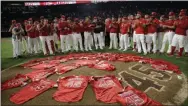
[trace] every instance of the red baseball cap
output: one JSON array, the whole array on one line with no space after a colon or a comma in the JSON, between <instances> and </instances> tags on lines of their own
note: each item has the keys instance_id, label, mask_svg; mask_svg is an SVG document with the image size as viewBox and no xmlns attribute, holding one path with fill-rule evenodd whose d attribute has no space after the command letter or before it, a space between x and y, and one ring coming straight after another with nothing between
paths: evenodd
<instances>
[{"instance_id":1,"label":"red baseball cap","mask_svg":"<svg viewBox=\"0 0 188 106\"><path fill-rule=\"evenodd\" d=\"M152 16L156 16L158 14L156 12L152 12L151 14Z\"/></svg>"},{"instance_id":2,"label":"red baseball cap","mask_svg":"<svg viewBox=\"0 0 188 106\"><path fill-rule=\"evenodd\" d=\"M17 22L16 27L21 27L21 25L22 24L18 23Z\"/></svg>"},{"instance_id":3,"label":"red baseball cap","mask_svg":"<svg viewBox=\"0 0 188 106\"><path fill-rule=\"evenodd\" d=\"M40 16L40 19L44 19L44 16Z\"/></svg>"},{"instance_id":4,"label":"red baseball cap","mask_svg":"<svg viewBox=\"0 0 188 106\"><path fill-rule=\"evenodd\" d=\"M163 18L166 16L164 15L159 16L162 18Z\"/></svg>"},{"instance_id":5,"label":"red baseball cap","mask_svg":"<svg viewBox=\"0 0 188 106\"><path fill-rule=\"evenodd\" d=\"M16 20L12 20L12 23L16 23Z\"/></svg>"},{"instance_id":6,"label":"red baseball cap","mask_svg":"<svg viewBox=\"0 0 188 106\"><path fill-rule=\"evenodd\" d=\"M173 12L169 12L169 16L174 16L176 14Z\"/></svg>"},{"instance_id":7,"label":"red baseball cap","mask_svg":"<svg viewBox=\"0 0 188 106\"><path fill-rule=\"evenodd\" d=\"M74 21L78 21L79 19L78 18L74 18Z\"/></svg>"},{"instance_id":8,"label":"red baseball cap","mask_svg":"<svg viewBox=\"0 0 188 106\"><path fill-rule=\"evenodd\" d=\"M97 18L95 15L94 19L98 19Z\"/></svg>"},{"instance_id":9,"label":"red baseball cap","mask_svg":"<svg viewBox=\"0 0 188 106\"><path fill-rule=\"evenodd\" d=\"M186 9L181 9L180 13L181 12L186 12L188 10Z\"/></svg>"},{"instance_id":10,"label":"red baseball cap","mask_svg":"<svg viewBox=\"0 0 188 106\"><path fill-rule=\"evenodd\" d=\"M185 12L181 12L180 11L179 16L185 16Z\"/></svg>"},{"instance_id":11,"label":"red baseball cap","mask_svg":"<svg viewBox=\"0 0 188 106\"><path fill-rule=\"evenodd\" d=\"M65 16L63 15L61 15L61 18L65 18Z\"/></svg>"},{"instance_id":12,"label":"red baseball cap","mask_svg":"<svg viewBox=\"0 0 188 106\"><path fill-rule=\"evenodd\" d=\"M141 15L142 13L140 11L136 11L138 12L136 13Z\"/></svg>"},{"instance_id":13,"label":"red baseball cap","mask_svg":"<svg viewBox=\"0 0 188 106\"><path fill-rule=\"evenodd\" d=\"M32 18L29 18L28 21L32 21Z\"/></svg>"}]
</instances>

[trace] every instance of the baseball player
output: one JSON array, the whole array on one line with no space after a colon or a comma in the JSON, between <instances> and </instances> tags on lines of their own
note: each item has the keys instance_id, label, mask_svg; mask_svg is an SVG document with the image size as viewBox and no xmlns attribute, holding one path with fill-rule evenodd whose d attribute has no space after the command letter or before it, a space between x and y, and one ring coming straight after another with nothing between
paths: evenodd
<instances>
[{"instance_id":1,"label":"baseball player","mask_svg":"<svg viewBox=\"0 0 188 106\"><path fill-rule=\"evenodd\" d=\"M128 39L128 45L129 49L131 46L131 42L133 39L133 30L132 26L130 26L130 29ZM132 25L134 17L132 16L134 15L129 15L128 18L128 23L131 25Z\"/></svg>"},{"instance_id":2,"label":"baseball player","mask_svg":"<svg viewBox=\"0 0 188 106\"><path fill-rule=\"evenodd\" d=\"M75 17L74 22L72 26L73 36L73 40L74 50L78 51L79 49L78 48L78 44L79 46L81 51L85 51L83 49L82 39L81 34L81 26L79 22L79 20L80 19L76 18Z\"/></svg>"},{"instance_id":3,"label":"baseball player","mask_svg":"<svg viewBox=\"0 0 188 106\"><path fill-rule=\"evenodd\" d=\"M85 51L88 51L88 48L91 52L92 50L91 46L92 44L92 35L91 34L93 25L92 27L92 25L89 18L86 18L84 24L83 22L84 30L84 43Z\"/></svg>"},{"instance_id":4,"label":"baseball player","mask_svg":"<svg viewBox=\"0 0 188 106\"><path fill-rule=\"evenodd\" d=\"M111 23L111 19L109 18L108 17L105 21L105 45L109 46L110 38L110 34L109 36L110 32L110 28L109 27Z\"/></svg>"},{"instance_id":5,"label":"baseball player","mask_svg":"<svg viewBox=\"0 0 188 106\"><path fill-rule=\"evenodd\" d=\"M159 52L162 46L163 37L164 33L164 29L162 27L158 27L157 40L157 45L158 43L157 48L158 53ZM159 22L159 26L162 25L164 25L165 19L164 15L161 15L160 18Z\"/></svg>"},{"instance_id":6,"label":"baseball player","mask_svg":"<svg viewBox=\"0 0 188 106\"><path fill-rule=\"evenodd\" d=\"M41 22L37 27L38 31L39 29L39 34L40 36L39 37L41 42L44 55L45 55L49 54L47 52L48 49L51 55L53 55L54 54L52 49L49 37L48 37L50 33L50 26L47 19L41 18ZM47 46L46 48L46 44L47 42Z\"/></svg>"},{"instance_id":7,"label":"baseball player","mask_svg":"<svg viewBox=\"0 0 188 106\"><path fill-rule=\"evenodd\" d=\"M25 29L26 25L27 27L28 21L26 20L24 20L24 24L23 29L24 27L24 34L25 32L24 36L21 37L23 37L22 40L22 47L23 53L27 53L25 52L29 53L28 42L28 38L27 33Z\"/></svg>"},{"instance_id":8,"label":"baseball player","mask_svg":"<svg viewBox=\"0 0 188 106\"><path fill-rule=\"evenodd\" d=\"M165 31L163 39L162 46L160 52L160 53L164 53L165 48L167 40L169 44L167 52L168 53L172 52L171 51L172 37L173 39L174 33L174 16L175 16L174 12L169 12L169 19L164 22L164 24L161 24L160 27L164 27L162 28L166 30Z\"/></svg>"},{"instance_id":9,"label":"baseball player","mask_svg":"<svg viewBox=\"0 0 188 106\"><path fill-rule=\"evenodd\" d=\"M119 17L117 22L118 24L118 34L117 32L118 36L117 37L119 41L119 46L121 49L121 43L122 45L120 38L121 38L120 27L122 22L122 18L120 17Z\"/></svg>"},{"instance_id":10,"label":"baseball player","mask_svg":"<svg viewBox=\"0 0 188 106\"><path fill-rule=\"evenodd\" d=\"M94 17L93 24L95 25L94 30L94 35L95 47L97 51L99 45L100 49L103 49L103 37L101 33L102 31L102 23L99 22L97 18L98 17Z\"/></svg>"},{"instance_id":11,"label":"baseball player","mask_svg":"<svg viewBox=\"0 0 188 106\"><path fill-rule=\"evenodd\" d=\"M147 33L146 38L147 48L147 52L150 53L151 49L151 45L153 42L153 48L152 52L155 53L156 53L157 49L156 39L157 37L157 28L159 23L158 19L155 18L157 14L156 12L152 12L151 15L151 17L149 17L149 21L147 23Z\"/></svg>"},{"instance_id":12,"label":"baseball player","mask_svg":"<svg viewBox=\"0 0 188 106\"><path fill-rule=\"evenodd\" d=\"M71 26L72 25L71 18L69 16L67 19L68 28L67 29L67 35L68 33L67 38L68 36L67 40L68 39L66 51L70 51L71 49L72 46L73 48L73 38Z\"/></svg>"},{"instance_id":13,"label":"baseball player","mask_svg":"<svg viewBox=\"0 0 188 106\"><path fill-rule=\"evenodd\" d=\"M117 37L118 27L118 23L117 23L115 18L113 16L112 21L113 22L109 25L110 31L110 45L109 49L113 49L111 48L117 49Z\"/></svg>"},{"instance_id":14,"label":"baseball player","mask_svg":"<svg viewBox=\"0 0 188 106\"><path fill-rule=\"evenodd\" d=\"M56 51L58 51L58 44L59 40L58 31L58 19L59 18L55 17L53 27L53 33L55 46Z\"/></svg>"},{"instance_id":15,"label":"baseball player","mask_svg":"<svg viewBox=\"0 0 188 106\"><path fill-rule=\"evenodd\" d=\"M66 20L65 21L65 17L66 16L62 15L60 21L58 25L58 29L60 32L60 34L61 48L63 54L66 50L66 46L68 45L69 41L67 35L68 24Z\"/></svg>"},{"instance_id":16,"label":"baseball player","mask_svg":"<svg viewBox=\"0 0 188 106\"><path fill-rule=\"evenodd\" d=\"M33 49L36 55L37 52L38 54L37 47L37 41L35 31L36 27L33 23L33 22L32 18L29 18L28 21L28 23L26 27L26 31L28 36L28 43L29 53L32 54L33 54Z\"/></svg>"},{"instance_id":17,"label":"baseball player","mask_svg":"<svg viewBox=\"0 0 188 106\"><path fill-rule=\"evenodd\" d=\"M184 50L184 42L186 34L186 30L188 29L188 24L186 19L185 18L185 12L180 12L179 15L179 19L175 21L174 25L175 29L175 34L172 40L172 42L171 47L172 45L171 50L170 56L171 56L173 55L177 44L178 44L180 49L177 57L181 57Z\"/></svg>"},{"instance_id":18,"label":"baseball player","mask_svg":"<svg viewBox=\"0 0 188 106\"><path fill-rule=\"evenodd\" d=\"M122 50L122 48L124 52L125 51L128 49L129 42L128 44L128 35L129 37L128 33L130 32L130 26L131 26L129 22L128 24L128 20L127 22L126 17L124 17L123 19L122 17L122 22L120 26L120 35L121 33L120 38L120 49L118 50Z\"/></svg>"},{"instance_id":19,"label":"baseball player","mask_svg":"<svg viewBox=\"0 0 188 106\"><path fill-rule=\"evenodd\" d=\"M135 21L133 25L133 28L135 28L135 30L136 44L138 49L138 53L141 53L142 51L143 48L144 55L148 54L147 53L146 46L144 39L145 41L145 34L144 36L145 30L145 28L144 30L146 23L146 21L145 20L141 18L141 12L137 12L136 18L138 19L136 20ZM142 45L142 48L141 47Z\"/></svg>"},{"instance_id":20,"label":"baseball player","mask_svg":"<svg viewBox=\"0 0 188 106\"><path fill-rule=\"evenodd\" d=\"M16 23L16 21L14 20L12 20L12 24L9 30L9 32L12 32L12 37L13 51L13 58L20 58L21 56L21 41L22 35L24 32L25 31L21 28L21 24L20 23Z\"/></svg>"}]
</instances>

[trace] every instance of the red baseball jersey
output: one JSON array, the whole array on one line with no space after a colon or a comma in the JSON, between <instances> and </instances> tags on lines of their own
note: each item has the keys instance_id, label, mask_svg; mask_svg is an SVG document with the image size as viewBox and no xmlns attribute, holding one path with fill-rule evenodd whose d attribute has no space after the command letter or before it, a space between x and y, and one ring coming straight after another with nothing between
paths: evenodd
<instances>
[{"instance_id":1,"label":"red baseball jersey","mask_svg":"<svg viewBox=\"0 0 188 106\"><path fill-rule=\"evenodd\" d=\"M84 31L90 32L94 29L92 29L93 25L89 22L85 22L83 23Z\"/></svg>"},{"instance_id":2,"label":"red baseball jersey","mask_svg":"<svg viewBox=\"0 0 188 106\"><path fill-rule=\"evenodd\" d=\"M118 31L118 25L119 27L118 23L114 22L116 23L111 23L109 27L110 31L110 33L117 33Z\"/></svg>"},{"instance_id":3,"label":"red baseball jersey","mask_svg":"<svg viewBox=\"0 0 188 106\"><path fill-rule=\"evenodd\" d=\"M108 75L107 76L99 77L93 77L90 82L93 89L95 93L96 97L97 100L102 102L109 103L116 103L117 101L117 96L118 92L120 92L123 88L118 79L113 75L112 76Z\"/></svg>"},{"instance_id":4,"label":"red baseball jersey","mask_svg":"<svg viewBox=\"0 0 188 106\"><path fill-rule=\"evenodd\" d=\"M84 95L85 90L87 87L89 79L89 77L85 76L69 76L67 77L66 77L59 79L58 84L58 90L53 94L53 98L57 101L62 102L75 102L80 101L83 97L83 93Z\"/></svg>"},{"instance_id":5,"label":"red baseball jersey","mask_svg":"<svg viewBox=\"0 0 188 106\"><path fill-rule=\"evenodd\" d=\"M162 106L160 103L155 101L151 99L144 93L134 88L127 86L128 87L124 88L122 92L118 93L117 97L117 101L120 103L121 103L122 106Z\"/></svg>"},{"instance_id":6,"label":"red baseball jersey","mask_svg":"<svg viewBox=\"0 0 188 106\"><path fill-rule=\"evenodd\" d=\"M89 67L92 68L99 69L100 70L113 71L115 70L115 66L106 61L101 61L95 64L90 64Z\"/></svg>"},{"instance_id":7,"label":"red baseball jersey","mask_svg":"<svg viewBox=\"0 0 188 106\"><path fill-rule=\"evenodd\" d=\"M22 104L37 96L51 88L55 85L55 82L47 79L41 79L43 80L33 82L29 84L19 91L14 94L10 97L10 101L16 104Z\"/></svg>"},{"instance_id":8,"label":"red baseball jersey","mask_svg":"<svg viewBox=\"0 0 188 106\"><path fill-rule=\"evenodd\" d=\"M176 34L186 36L186 31L188 28L188 21L185 19L181 19L183 20L178 20L174 22L177 23L175 31Z\"/></svg>"},{"instance_id":9,"label":"red baseball jersey","mask_svg":"<svg viewBox=\"0 0 188 106\"><path fill-rule=\"evenodd\" d=\"M123 34L127 34L131 25L128 23L121 23L120 28L120 33Z\"/></svg>"},{"instance_id":10,"label":"red baseball jersey","mask_svg":"<svg viewBox=\"0 0 188 106\"><path fill-rule=\"evenodd\" d=\"M94 60L77 60L72 63L75 63L77 65L82 66L86 66L95 64L99 62L100 61Z\"/></svg>"},{"instance_id":11,"label":"red baseball jersey","mask_svg":"<svg viewBox=\"0 0 188 106\"><path fill-rule=\"evenodd\" d=\"M37 69L40 70L52 68L53 67L57 65L55 64L51 64L45 63L42 63L35 65L29 68L33 69Z\"/></svg>"},{"instance_id":12,"label":"red baseball jersey","mask_svg":"<svg viewBox=\"0 0 188 106\"><path fill-rule=\"evenodd\" d=\"M164 29L162 27L158 27L158 32L164 32ZM165 21L160 21L159 19L159 25L164 25L165 23Z\"/></svg>"},{"instance_id":13,"label":"red baseball jersey","mask_svg":"<svg viewBox=\"0 0 188 106\"><path fill-rule=\"evenodd\" d=\"M32 81L36 81L40 80L44 78L46 78L50 75L54 74L55 70L56 69L47 69L45 70L35 70L31 72L26 74L26 76L30 78Z\"/></svg>"},{"instance_id":14,"label":"red baseball jersey","mask_svg":"<svg viewBox=\"0 0 188 106\"><path fill-rule=\"evenodd\" d=\"M165 25L170 26L174 26L174 20L166 20L164 24ZM165 31L173 31L173 29L167 28L165 28Z\"/></svg>"},{"instance_id":15,"label":"red baseball jersey","mask_svg":"<svg viewBox=\"0 0 188 106\"><path fill-rule=\"evenodd\" d=\"M146 20L141 18L142 19L135 20L136 24L135 30L136 32L136 34L144 34L145 33L145 29L144 25L146 24Z\"/></svg>"},{"instance_id":16,"label":"red baseball jersey","mask_svg":"<svg viewBox=\"0 0 188 106\"><path fill-rule=\"evenodd\" d=\"M39 35L42 36L48 36L49 32L48 34L49 30L48 32L48 26L46 24L44 27L43 26L43 24L39 24L40 29L42 27L43 27L39 32Z\"/></svg>"},{"instance_id":17,"label":"red baseball jersey","mask_svg":"<svg viewBox=\"0 0 188 106\"><path fill-rule=\"evenodd\" d=\"M81 28L80 24L76 23L77 24L74 24L72 29L74 33L75 32L78 33L82 32L82 28Z\"/></svg>"},{"instance_id":18,"label":"red baseball jersey","mask_svg":"<svg viewBox=\"0 0 188 106\"><path fill-rule=\"evenodd\" d=\"M68 23L67 35L68 34L72 34L72 27L71 29L72 23Z\"/></svg>"},{"instance_id":19,"label":"red baseball jersey","mask_svg":"<svg viewBox=\"0 0 188 106\"><path fill-rule=\"evenodd\" d=\"M56 67L56 73L59 74L63 74L74 69L76 69L80 67L80 66L73 63L74 64L61 64L57 66Z\"/></svg>"},{"instance_id":20,"label":"red baseball jersey","mask_svg":"<svg viewBox=\"0 0 188 106\"><path fill-rule=\"evenodd\" d=\"M60 35L67 35L67 29L64 28L68 28L68 23L66 22L61 22L58 24L58 28L60 31Z\"/></svg>"},{"instance_id":21,"label":"red baseball jersey","mask_svg":"<svg viewBox=\"0 0 188 106\"><path fill-rule=\"evenodd\" d=\"M19 74L18 73L15 77L6 81L1 84L1 90L6 90L12 88L18 87L22 86L25 82L25 81L29 80L28 79L26 75Z\"/></svg>"},{"instance_id":22,"label":"red baseball jersey","mask_svg":"<svg viewBox=\"0 0 188 106\"><path fill-rule=\"evenodd\" d=\"M27 32L28 37L32 38L36 38L35 31L35 29L30 30L33 26L34 25L27 25L26 28L26 30L29 30L31 31Z\"/></svg>"},{"instance_id":23,"label":"red baseball jersey","mask_svg":"<svg viewBox=\"0 0 188 106\"><path fill-rule=\"evenodd\" d=\"M159 20L157 19L153 19L151 23L151 25L150 23L147 27L147 32L149 33L153 33L157 32L157 29L159 24Z\"/></svg>"}]
</instances>

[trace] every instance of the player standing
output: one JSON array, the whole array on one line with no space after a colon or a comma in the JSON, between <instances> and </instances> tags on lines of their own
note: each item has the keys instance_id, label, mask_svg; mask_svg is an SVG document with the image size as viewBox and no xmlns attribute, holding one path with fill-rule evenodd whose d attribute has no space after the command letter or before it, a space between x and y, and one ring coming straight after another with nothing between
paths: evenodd
<instances>
[{"instance_id":1,"label":"player standing","mask_svg":"<svg viewBox=\"0 0 188 106\"><path fill-rule=\"evenodd\" d=\"M153 42L153 48L152 52L155 53L156 53L157 49L156 39L157 37L157 28L159 23L158 19L155 18L157 14L156 12L152 12L151 15L151 17L149 17L149 22L147 24L147 32L148 34L146 38L147 48L147 52L149 52L150 54L151 49L151 45Z\"/></svg>"},{"instance_id":2,"label":"player standing","mask_svg":"<svg viewBox=\"0 0 188 106\"><path fill-rule=\"evenodd\" d=\"M121 33L120 37L120 41L121 45L120 43L120 49L118 50L122 50L122 48L124 52L125 51L128 49L129 42L127 41L129 40L128 37L129 35L128 34L130 31L130 26L131 26L129 22L128 24L128 20L127 22L126 17L124 17L123 19L122 17L122 22L120 26L120 35Z\"/></svg>"},{"instance_id":3,"label":"player standing","mask_svg":"<svg viewBox=\"0 0 188 106\"><path fill-rule=\"evenodd\" d=\"M97 51L99 45L100 50L101 49L103 49L103 37L101 33L102 31L102 23L100 23L98 19L96 18L98 17L94 17L93 24L95 25L94 30L94 35L95 47Z\"/></svg>"},{"instance_id":4,"label":"player standing","mask_svg":"<svg viewBox=\"0 0 188 106\"><path fill-rule=\"evenodd\" d=\"M184 42L186 34L186 31L188 28L187 20L185 18L185 14L184 12L180 12L179 15L179 19L176 21L175 21L174 25L175 23L175 34L172 40L172 47L170 55L171 56L173 55L177 45L179 45L179 47L180 49L177 57L181 57L184 49Z\"/></svg>"},{"instance_id":5,"label":"player standing","mask_svg":"<svg viewBox=\"0 0 188 106\"><path fill-rule=\"evenodd\" d=\"M78 48L78 44L79 46L81 51L85 51L83 49L83 44L82 40L81 31L81 29L82 31L81 26L79 22L79 19L77 18L75 18L73 23L72 26L73 36L73 40L74 50L78 51L79 49Z\"/></svg>"},{"instance_id":6,"label":"player standing","mask_svg":"<svg viewBox=\"0 0 188 106\"><path fill-rule=\"evenodd\" d=\"M163 37L164 35L164 29L161 27L160 26L164 25L165 20L164 15L161 15L160 17L158 29L157 38L157 45L158 43L157 48L158 53L159 52L162 46Z\"/></svg>"},{"instance_id":7,"label":"player standing","mask_svg":"<svg viewBox=\"0 0 188 106\"><path fill-rule=\"evenodd\" d=\"M68 41L67 33L68 25L67 20L66 22L65 17L66 16L62 15L60 21L58 25L58 29L60 32L60 34L61 48L63 54L66 50L66 46L67 46L69 42Z\"/></svg>"},{"instance_id":8,"label":"player standing","mask_svg":"<svg viewBox=\"0 0 188 106\"><path fill-rule=\"evenodd\" d=\"M174 24L174 16L175 16L174 12L169 12L169 19L165 21L163 25L161 24L160 28L161 27L163 27L165 29L165 33L163 39L162 47L161 48L160 53L164 53L165 48L167 40L169 44L167 52L168 53L172 52L171 51L172 37L173 39L174 33L174 27L175 29Z\"/></svg>"},{"instance_id":9,"label":"player standing","mask_svg":"<svg viewBox=\"0 0 188 106\"><path fill-rule=\"evenodd\" d=\"M34 53L37 54L38 53L37 48L37 41L35 31L36 27L33 23L33 22L32 18L29 18L28 21L28 23L26 27L26 31L28 36L28 43L29 53L32 54L33 54L33 49L34 51Z\"/></svg>"},{"instance_id":10,"label":"player standing","mask_svg":"<svg viewBox=\"0 0 188 106\"><path fill-rule=\"evenodd\" d=\"M113 49L111 48L117 49L117 37L118 27L118 23L117 23L115 18L113 16L112 21L113 22L109 25L110 31L110 45L109 49Z\"/></svg>"},{"instance_id":11,"label":"player standing","mask_svg":"<svg viewBox=\"0 0 188 106\"><path fill-rule=\"evenodd\" d=\"M148 54L147 53L145 41L145 37L144 32L145 34L145 29L146 21L145 20L141 18L141 12L138 12L136 16L137 21L136 19L133 26L134 29L135 27L135 31L136 43L138 49L138 53L141 53L142 51L143 48L144 55ZM141 47L142 45L142 48Z\"/></svg>"}]
</instances>

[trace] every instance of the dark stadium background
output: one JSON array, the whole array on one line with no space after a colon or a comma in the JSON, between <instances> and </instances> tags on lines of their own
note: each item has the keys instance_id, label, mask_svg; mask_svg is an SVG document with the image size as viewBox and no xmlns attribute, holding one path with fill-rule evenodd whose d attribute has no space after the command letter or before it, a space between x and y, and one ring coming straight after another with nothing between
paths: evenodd
<instances>
[{"instance_id":1,"label":"dark stadium background","mask_svg":"<svg viewBox=\"0 0 188 106\"><path fill-rule=\"evenodd\" d=\"M29 6L24 6L24 2L6 1L2 1L1 4L1 36L4 37L10 37L11 35L8 31L10 24L10 23L12 19L16 19L18 22L23 23L24 20L30 18L28 17L32 17L34 20L38 20L39 17L42 16L51 20L55 17L60 17L60 13L66 16L82 18L82 19L87 16L91 16L91 17L95 16L99 16L103 19L114 16L118 18L120 16L128 15L130 13L134 15L137 11L140 11L145 14L149 14L153 11L157 12L158 16L162 14L167 15L169 11L173 11L179 14L179 10L183 8L187 8L188 1L131 1L111 2L102 3L82 4L72 4L66 5L46 6L33 6L27 7Z\"/></svg>"}]
</instances>

